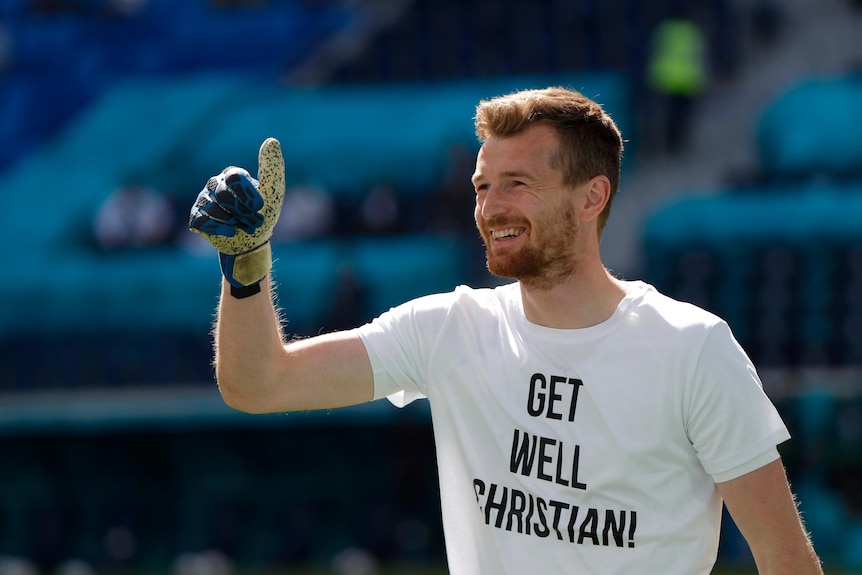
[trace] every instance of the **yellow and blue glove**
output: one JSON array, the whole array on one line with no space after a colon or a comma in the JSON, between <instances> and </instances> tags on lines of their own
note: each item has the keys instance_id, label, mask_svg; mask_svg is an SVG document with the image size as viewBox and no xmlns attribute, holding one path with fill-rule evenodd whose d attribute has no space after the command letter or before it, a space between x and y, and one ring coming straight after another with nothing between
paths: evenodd
<instances>
[{"instance_id":1,"label":"yellow and blue glove","mask_svg":"<svg viewBox=\"0 0 862 575\"><path fill-rule=\"evenodd\" d=\"M260 292L260 282L270 270L272 263L270 239L283 205L285 186L284 162L279 141L269 137L260 147L258 180L254 178L244 169L233 166L226 168L219 174L210 178L199 194L191 210L189 222L190 230L204 237L218 250L222 272L230 285L230 293L237 298L248 297Z\"/></svg>"}]
</instances>

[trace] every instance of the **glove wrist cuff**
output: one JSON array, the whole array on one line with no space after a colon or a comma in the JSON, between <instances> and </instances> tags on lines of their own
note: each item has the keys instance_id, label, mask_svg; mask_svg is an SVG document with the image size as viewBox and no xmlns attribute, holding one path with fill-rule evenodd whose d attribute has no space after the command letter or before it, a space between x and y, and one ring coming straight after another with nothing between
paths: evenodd
<instances>
[{"instance_id":1,"label":"glove wrist cuff","mask_svg":"<svg viewBox=\"0 0 862 575\"><path fill-rule=\"evenodd\" d=\"M254 295L261 292L261 280L250 285L239 287L230 284L230 295L236 299L243 299Z\"/></svg>"},{"instance_id":2,"label":"glove wrist cuff","mask_svg":"<svg viewBox=\"0 0 862 575\"><path fill-rule=\"evenodd\" d=\"M269 241L247 253L235 255L220 253L219 257L223 274L233 288L245 288L259 283L270 270L272 263L271 245Z\"/></svg>"}]
</instances>

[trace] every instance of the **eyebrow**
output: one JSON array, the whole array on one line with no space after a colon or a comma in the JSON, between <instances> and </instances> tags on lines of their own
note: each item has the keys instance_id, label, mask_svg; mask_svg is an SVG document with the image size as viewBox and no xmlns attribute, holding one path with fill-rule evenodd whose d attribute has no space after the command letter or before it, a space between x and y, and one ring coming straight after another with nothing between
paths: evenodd
<instances>
[{"instance_id":1,"label":"eyebrow","mask_svg":"<svg viewBox=\"0 0 862 575\"><path fill-rule=\"evenodd\" d=\"M499 174L503 177L513 179L527 179L531 180L535 179L532 175L527 172L519 171L506 171ZM476 171L471 178L471 181L475 182L475 181L483 179L483 174Z\"/></svg>"}]
</instances>

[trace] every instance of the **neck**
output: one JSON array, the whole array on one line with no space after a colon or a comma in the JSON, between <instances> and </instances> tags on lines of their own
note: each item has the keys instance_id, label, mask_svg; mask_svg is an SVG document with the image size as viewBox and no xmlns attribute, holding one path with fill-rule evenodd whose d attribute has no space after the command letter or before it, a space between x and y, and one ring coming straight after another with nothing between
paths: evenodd
<instances>
[{"instance_id":1,"label":"neck","mask_svg":"<svg viewBox=\"0 0 862 575\"><path fill-rule=\"evenodd\" d=\"M521 283L520 287L525 315L530 322L552 328L567 329L574 329L590 327L603 322L610 318L625 295L626 289L622 282L611 275L599 261L590 266L580 268L575 272L552 286L537 288L528 287Z\"/></svg>"}]
</instances>

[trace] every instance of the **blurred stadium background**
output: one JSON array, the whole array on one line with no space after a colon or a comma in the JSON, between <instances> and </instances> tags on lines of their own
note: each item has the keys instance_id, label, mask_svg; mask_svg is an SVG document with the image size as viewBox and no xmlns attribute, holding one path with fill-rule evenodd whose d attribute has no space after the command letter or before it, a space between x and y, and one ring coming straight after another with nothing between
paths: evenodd
<instances>
[{"instance_id":1,"label":"blurred stadium background","mask_svg":"<svg viewBox=\"0 0 862 575\"><path fill-rule=\"evenodd\" d=\"M795 435L782 450L807 523L829 573L862 571L862 167L862 2L843 0L1 0L0 5L0 174L4 228L0 324L0 575L303 573L444 572L431 425L422 404L399 411L383 403L323 413L249 416L224 408L213 382L209 333L220 277L215 254L184 229L188 208L208 176L230 163L255 169L257 145L267 136L279 137L285 150L290 188L285 221L276 234L274 273L291 333L304 334L355 325L408 298L460 284L489 285L472 221L472 110L478 99L529 86L565 83L596 99L617 119L628 141L623 182L603 245L607 264L623 277L646 279L673 296L693 301L725 317L762 372L764 383ZM751 559L730 521L725 522L719 561L728 569L751 570ZM142 219L129 221L130 204Z\"/></svg>"}]
</instances>

